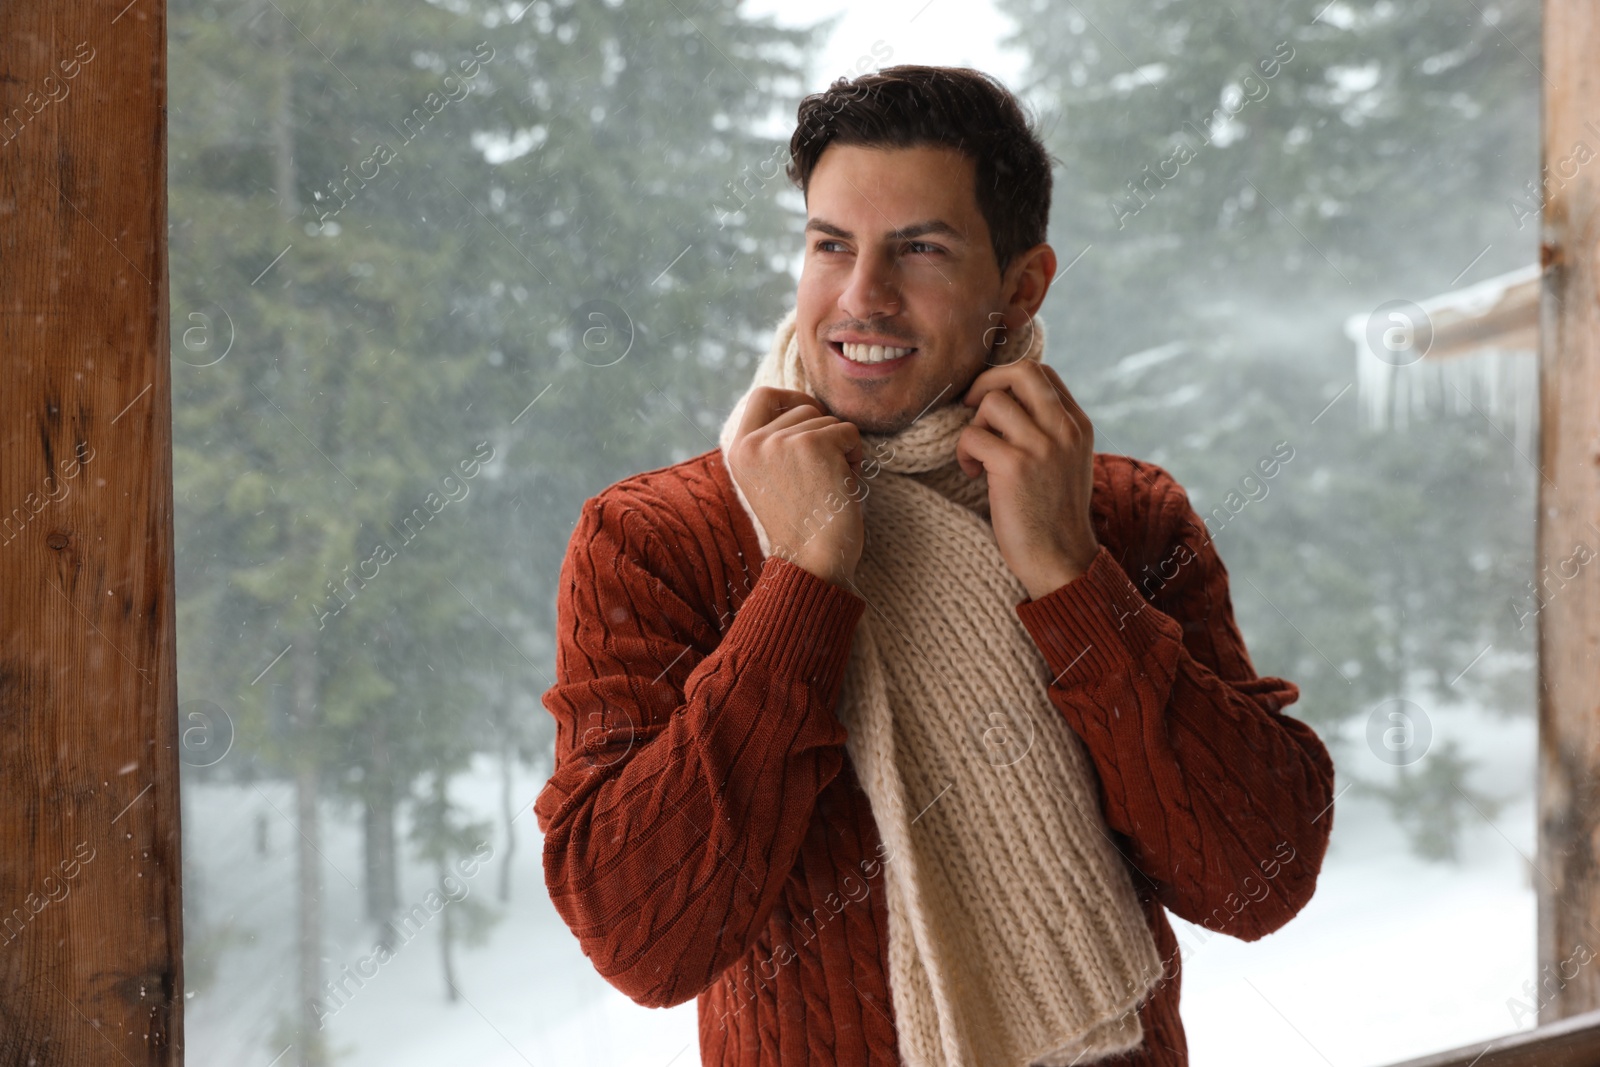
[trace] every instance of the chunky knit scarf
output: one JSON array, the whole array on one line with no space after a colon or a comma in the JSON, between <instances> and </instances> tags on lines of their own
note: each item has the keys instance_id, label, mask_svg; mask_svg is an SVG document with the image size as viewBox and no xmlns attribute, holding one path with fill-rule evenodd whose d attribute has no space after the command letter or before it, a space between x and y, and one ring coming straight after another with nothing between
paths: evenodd
<instances>
[{"instance_id":1,"label":"chunky knit scarf","mask_svg":"<svg viewBox=\"0 0 1600 1067\"><path fill-rule=\"evenodd\" d=\"M1028 594L1005 565L991 533L985 476L968 480L954 460L955 441L976 410L947 401L893 436L862 435L867 456L883 460L863 503L866 538L854 585L868 606L856 630L836 712L847 731L847 748L888 851L884 869L889 932L889 977L902 1059L913 1067L1059 1067L1092 1062L1137 1047L1144 1036L1136 1009L1162 971L1159 954L1098 806L1095 772L1078 738L1048 699L1049 669L1013 609ZM751 383L808 391L790 310ZM743 414L748 391L721 429L724 457ZM1036 322L1024 358L1042 359L1045 330ZM772 545L735 480L766 555Z\"/></svg>"}]
</instances>

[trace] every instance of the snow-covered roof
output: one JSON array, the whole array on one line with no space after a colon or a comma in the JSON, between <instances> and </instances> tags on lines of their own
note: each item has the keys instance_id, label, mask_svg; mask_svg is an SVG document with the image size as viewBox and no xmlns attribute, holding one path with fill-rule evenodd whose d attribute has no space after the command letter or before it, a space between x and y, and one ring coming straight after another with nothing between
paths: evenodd
<instances>
[{"instance_id":1,"label":"snow-covered roof","mask_svg":"<svg viewBox=\"0 0 1600 1067\"><path fill-rule=\"evenodd\" d=\"M1410 303L1392 301L1371 312L1350 316L1343 331L1355 345L1357 388L1363 423L1369 427L1404 429L1412 417L1443 411L1484 416L1496 429L1506 422L1520 448L1531 448L1537 413L1537 359L1539 310L1542 269L1537 263L1475 284ZM1388 346L1390 336L1399 336L1400 346L1380 354L1373 350L1374 339ZM1414 350L1404 348L1415 340Z\"/></svg>"},{"instance_id":2,"label":"snow-covered roof","mask_svg":"<svg viewBox=\"0 0 1600 1067\"><path fill-rule=\"evenodd\" d=\"M1432 327L1432 342L1422 359L1444 359L1487 348L1508 351L1536 352L1541 266L1534 264L1474 284L1417 301L1416 306L1426 313ZM1358 358L1368 353L1367 336L1371 313L1351 315L1344 323L1344 333L1358 345Z\"/></svg>"}]
</instances>

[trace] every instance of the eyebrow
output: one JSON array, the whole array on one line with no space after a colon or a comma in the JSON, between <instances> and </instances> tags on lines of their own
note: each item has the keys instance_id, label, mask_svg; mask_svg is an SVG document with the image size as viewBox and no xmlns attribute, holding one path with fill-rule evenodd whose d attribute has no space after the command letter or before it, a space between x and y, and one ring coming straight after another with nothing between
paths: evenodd
<instances>
[{"instance_id":1,"label":"eyebrow","mask_svg":"<svg viewBox=\"0 0 1600 1067\"><path fill-rule=\"evenodd\" d=\"M907 240L926 235L937 234L950 237L957 241L964 242L965 236L949 224L939 219L928 219L913 223L890 232L885 236L891 240ZM817 231L835 237L848 240L856 236L843 228L819 218L811 218L806 223L805 232Z\"/></svg>"}]
</instances>

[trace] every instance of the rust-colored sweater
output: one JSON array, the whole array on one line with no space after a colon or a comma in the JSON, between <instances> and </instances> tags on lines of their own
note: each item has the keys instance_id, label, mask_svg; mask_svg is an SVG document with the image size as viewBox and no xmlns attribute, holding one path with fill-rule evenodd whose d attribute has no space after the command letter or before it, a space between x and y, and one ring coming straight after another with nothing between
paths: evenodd
<instances>
[{"instance_id":1,"label":"rust-colored sweater","mask_svg":"<svg viewBox=\"0 0 1600 1067\"><path fill-rule=\"evenodd\" d=\"M602 977L643 1006L672 1006L698 997L701 1055L706 1066L899 1064L888 976L881 845L868 802L853 773L834 709L855 626L867 604L784 559L762 559L754 529L739 504L718 450L623 480L585 502L564 563L558 597L557 682L542 698L558 725L555 770L536 801L550 897ZM1163 908L1210 929L1250 941L1281 927L1311 898L1331 828L1333 767L1311 727L1280 712L1299 697L1292 682L1255 674L1232 615L1225 569L1181 487L1161 468L1122 456L1096 453L1091 511L1100 550L1085 575L1015 609L1052 671L1051 698L1093 757L1105 819L1126 862L1167 970L1141 1009L1143 1047L1109 1062L1125 1067L1172 1067L1188 1062L1178 1010L1180 954Z\"/></svg>"}]
</instances>

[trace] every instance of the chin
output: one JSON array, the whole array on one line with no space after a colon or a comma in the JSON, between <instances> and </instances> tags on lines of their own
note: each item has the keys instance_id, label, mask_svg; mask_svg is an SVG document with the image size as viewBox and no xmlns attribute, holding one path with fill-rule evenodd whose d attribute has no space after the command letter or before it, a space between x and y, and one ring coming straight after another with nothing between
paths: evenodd
<instances>
[{"instance_id":1,"label":"chin","mask_svg":"<svg viewBox=\"0 0 1600 1067\"><path fill-rule=\"evenodd\" d=\"M885 413L877 411L855 411L853 412L836 412L838 417L856 426L861 433L879 436L890 436L903 430L912 422L915 412L901 412Z\"/></svg>"},{"instance_id":2,"label":"chin","mask_svg":"<svg viewBox=\"0 0 1600 1067\"><path fill-rule=\"evenodd\" d=\"M878 436L891 436L904 429L909 420L888 421L872 419L852 419L847 420L856 426L862 434Z\"/></svg>"}]
</instances>

